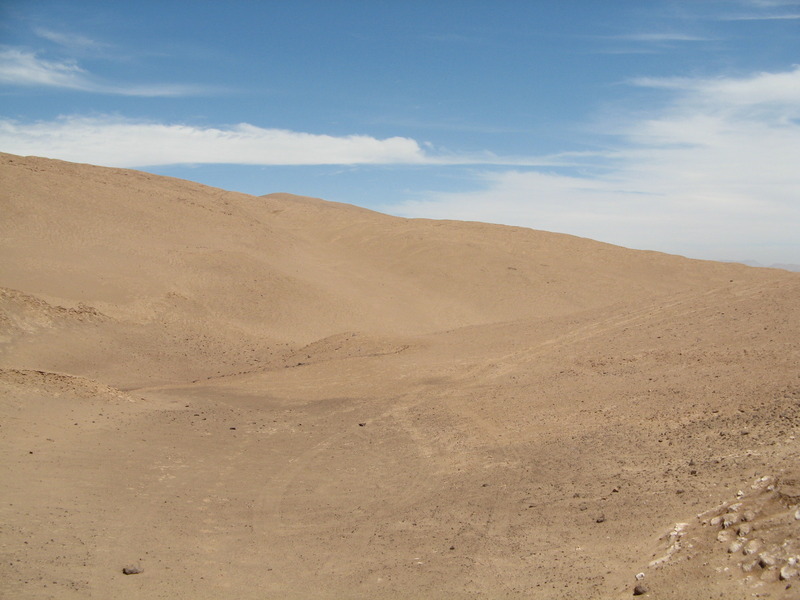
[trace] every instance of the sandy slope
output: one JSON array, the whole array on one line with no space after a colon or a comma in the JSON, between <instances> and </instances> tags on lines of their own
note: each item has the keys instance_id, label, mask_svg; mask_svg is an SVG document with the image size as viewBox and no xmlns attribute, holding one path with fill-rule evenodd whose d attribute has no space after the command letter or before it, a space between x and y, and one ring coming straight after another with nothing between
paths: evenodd
<instances>
[{"instance_id":1,"label":"sandy slope","mask_svg":"<svg viewBox=\"0 0 800 600\"><path fill-rule=\"evenodd\" d=\"M142 173L0 154L0 342L0 397L3 501L0 507L0 596L11 598L630 598L639 572L651 598L798 598L800 587L789 560L800 554L800 473L797 466L800 413L800 275L633 251L570 236L484 224L397 219L358 208L282 194L254 197ZM141 575L122 575L129 563L143 568Z\"/></svg>"}]
</instances>

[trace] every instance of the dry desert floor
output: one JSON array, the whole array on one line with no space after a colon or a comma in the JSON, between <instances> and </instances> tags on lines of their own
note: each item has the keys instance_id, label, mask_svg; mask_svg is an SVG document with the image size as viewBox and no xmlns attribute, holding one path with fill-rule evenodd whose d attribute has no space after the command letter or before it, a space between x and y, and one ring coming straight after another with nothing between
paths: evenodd
<instances>
[{"instance_id":1,"label":"dry desert floor","mask_svg":"<svg viewBox=\"0 0 800 600\"><path fill-rule=\"evenodd\" d=\"M621 248L567 235L487 224L401 219L350 206L284 194L254 197L144 173L2 154L0 172L0 597L78 599L434 599L749 598L800 599L800 275Z\"/></svg>"}]
</instances>

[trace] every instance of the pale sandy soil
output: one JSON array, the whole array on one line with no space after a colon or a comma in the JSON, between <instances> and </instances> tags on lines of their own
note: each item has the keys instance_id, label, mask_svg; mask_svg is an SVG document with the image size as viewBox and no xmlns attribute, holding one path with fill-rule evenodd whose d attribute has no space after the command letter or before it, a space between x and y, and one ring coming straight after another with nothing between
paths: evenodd
<instances>
[{"instance_id":1,"label":"pale sandy soil","mask_svg":"<svg viewBox=\"0 0 800 600\"><path fill-rule=\"evenodd\" d=\"M482 224L399 219L344 205L282 194L254 197L136 172L0 154L0 587L2 598L375 598L629 598L638 582L647 598L800 598L800 580L792 564L800 554L800 274L628 250L559 234Z\"/></svg>"}]
</instances>

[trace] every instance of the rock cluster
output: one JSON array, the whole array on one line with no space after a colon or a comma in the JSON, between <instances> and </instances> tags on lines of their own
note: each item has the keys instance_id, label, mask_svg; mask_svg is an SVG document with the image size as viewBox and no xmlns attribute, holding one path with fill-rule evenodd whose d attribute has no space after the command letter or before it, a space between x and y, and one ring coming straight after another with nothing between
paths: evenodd
<instances>
[{"instance_id":1,"label":"rock cluster","mask_svg":"<svg viewBox=\"0 0 800 600\"><path fill-rule=\"evenodd\" d=\"M800 499L786 489L782 489L781 482L772 477L762 477L754 482L747 492L740 491L734 503L725 503L711 511L698 515L702 525L717 529L716 540L727 548L727 552L734 558L743 572L748 574L748 578L764 581L780 581L792 579L800 575L800 518Z\"/></svg>"}]
</instances>

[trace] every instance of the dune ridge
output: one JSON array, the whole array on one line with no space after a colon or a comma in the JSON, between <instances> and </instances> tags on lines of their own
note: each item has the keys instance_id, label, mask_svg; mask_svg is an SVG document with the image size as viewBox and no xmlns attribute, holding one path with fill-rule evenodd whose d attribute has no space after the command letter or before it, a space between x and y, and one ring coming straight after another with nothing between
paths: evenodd
<instances>
[{"instance_id":1,"label":"dune ridge","mask_svg":"<svg viewBox=\"0 0 800 600\"><path fill-rule=\"evenodd\" d=\"M280 193L256 197L134 171L0 154L0 343L4 506L1 588L9 597L242 598L629 598L637 584L657 598L749 597L756 592L791 599L800 584L791 574L800 524L794 517L800 398L800 274L622 248L568 235L488 224L402 219L347 205ZM751 485L749 531L727 539L703 516ZM120 570L133 561L144 570L133 577Z\"/></svg>"}]
</instances>

